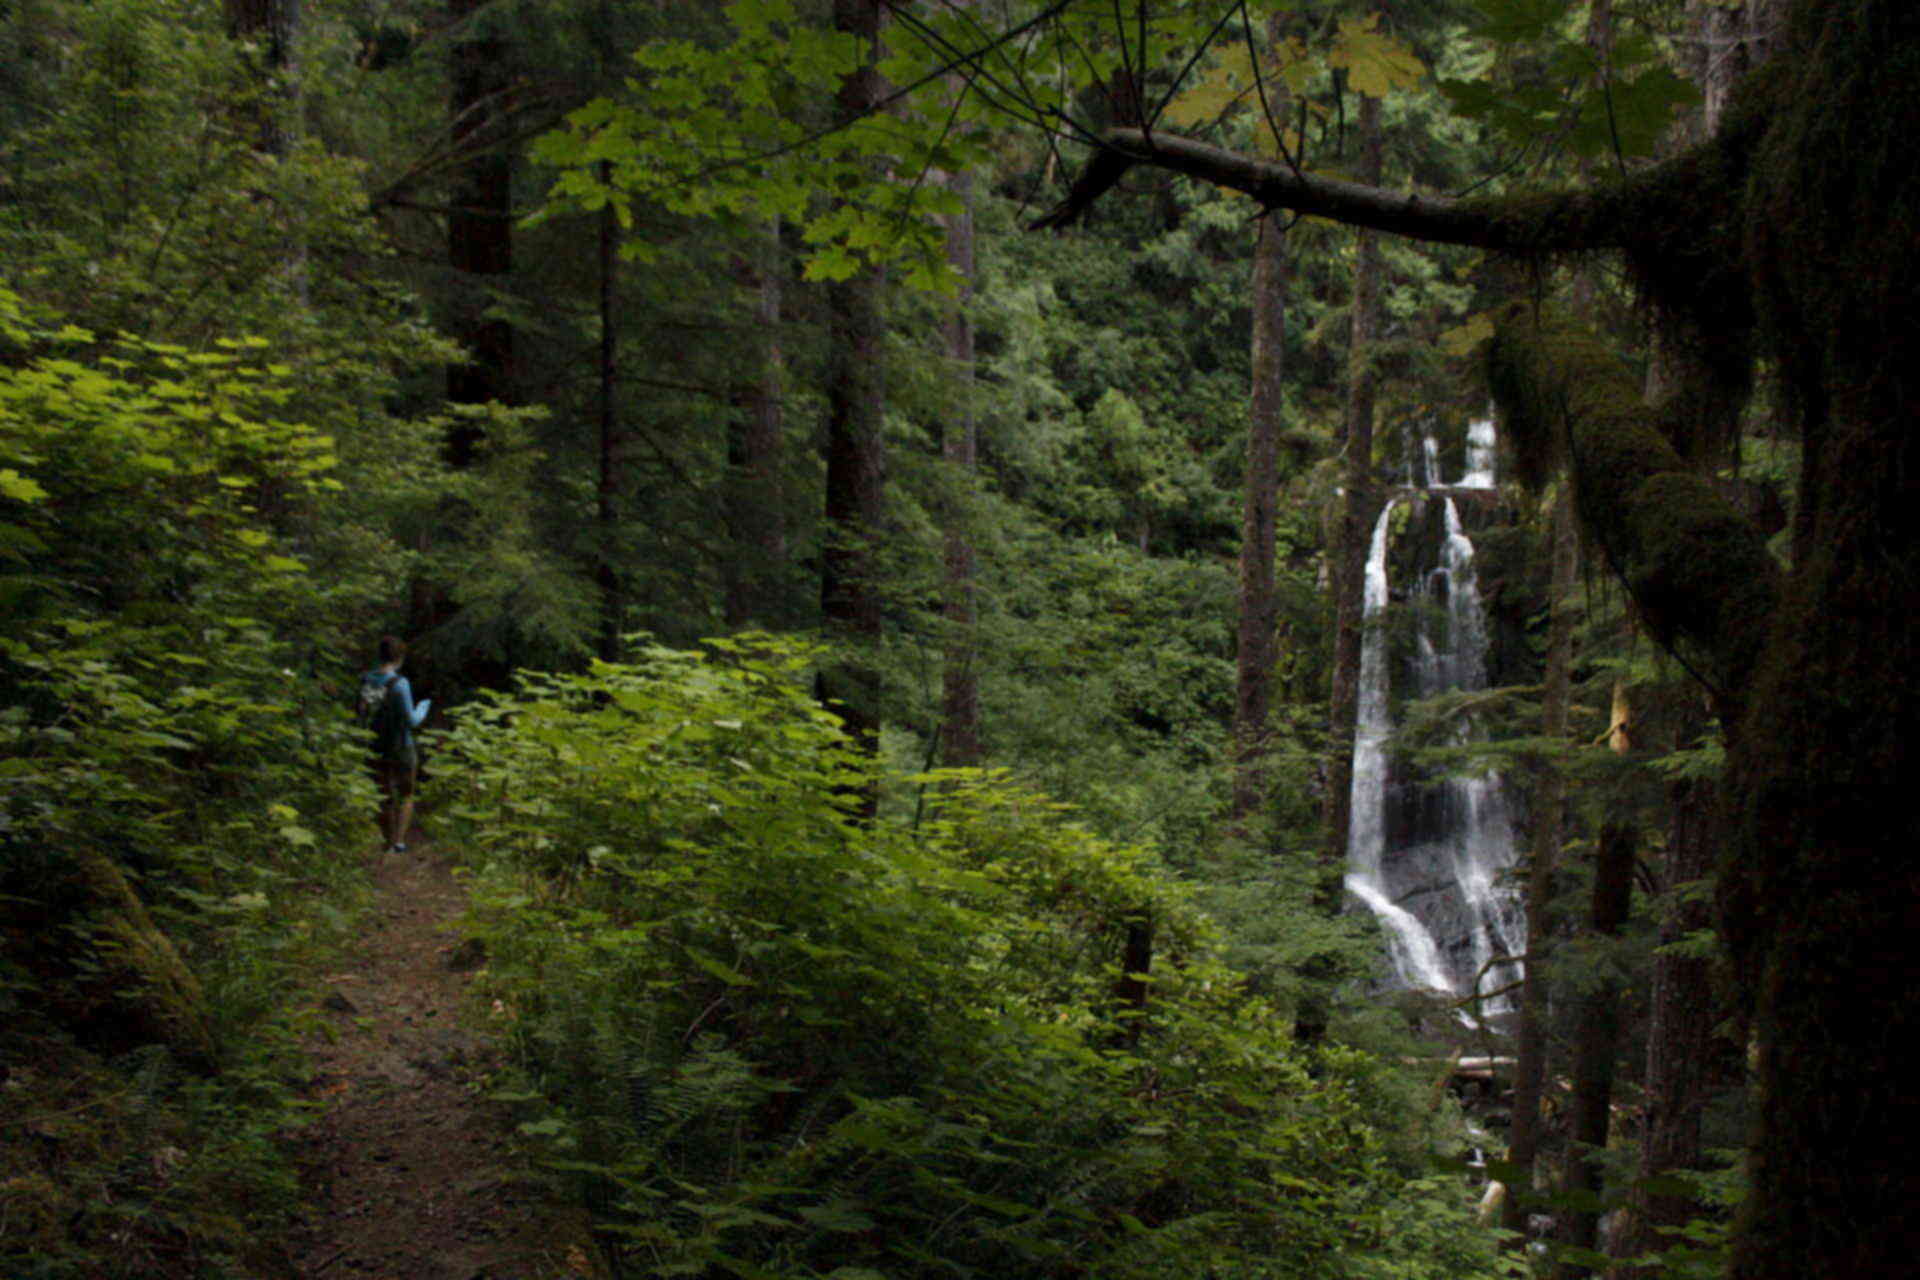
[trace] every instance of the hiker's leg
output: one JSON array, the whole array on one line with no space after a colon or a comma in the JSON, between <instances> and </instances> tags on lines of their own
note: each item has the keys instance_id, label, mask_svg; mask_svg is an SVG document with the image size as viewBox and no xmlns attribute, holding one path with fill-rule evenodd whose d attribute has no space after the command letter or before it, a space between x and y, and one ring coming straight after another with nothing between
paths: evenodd
<instances>
[{"instance_id":1,"label":"hiker's leg","mask_svg":"<svg viewBox=\"0 0 1920 1280\"><path fill-rule=\"evenodd\" d=\"M394 784L392 770L385 760L375 760L372 767L376 782L381 792L381 800L377 815L377 819L383 846L390 846L394 841L391 833L395 810Z\"/></svg>"},{"instance_id":2,"label":"hiker's leg","mask_svg":"<svg viewBox=\"0 0 1920 1280\"><path fill-rule=\"evenodd\" d=\"M394 789L397 799L394 828L388 844L396 846L404 845L411 825L414 803L414 794L417 777L417 763L413 758L402 762L397 761L390 764L394 783Z\"/></svg>"}]
</instances>

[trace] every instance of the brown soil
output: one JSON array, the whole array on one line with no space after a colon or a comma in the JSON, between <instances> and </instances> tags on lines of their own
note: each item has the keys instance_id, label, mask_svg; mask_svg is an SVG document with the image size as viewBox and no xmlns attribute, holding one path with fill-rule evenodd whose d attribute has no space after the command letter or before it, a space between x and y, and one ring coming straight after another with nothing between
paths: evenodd
<instances>
[{"instance_id":1,"label":"brown soil","mask_svg":"<svg viewBox=\"0 0 1920 1280\"><path fill-rule=\"evenodd\" d=\"M305 1280L376 1277L397 1280L553 1280L597 1274L590 1237L580 1216L553 1205L514 1150L511 1119L502 1105L486 1100L485 1081L496 1055L486 1036L460 1020L472 966L451 926L464 906L464 892L437 855L417 845L404 854L381 853L371 866L376 893L359 946L326 981L321 1005L330 1035L319 1035L307 1046L316 1069L308 1095L326 1109L304 1136L303 1165L311 1216L293 1246L295 1274Z\"/></svg>"}]
</instances>

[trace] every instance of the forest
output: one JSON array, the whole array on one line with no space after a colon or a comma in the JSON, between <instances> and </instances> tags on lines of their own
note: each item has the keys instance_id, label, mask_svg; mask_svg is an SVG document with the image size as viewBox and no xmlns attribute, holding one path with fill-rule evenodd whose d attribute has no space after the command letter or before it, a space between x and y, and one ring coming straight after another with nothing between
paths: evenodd
<instances>
[{"instance_id":1,"label":"forest","mask_svg":"<svg viewBox=\"0 0 1920 1280\"><path fill-rule=\"evenodd\" d=\"M834 1277L1872 1280L1920 1275L1910 980L1920 968L1920 828L1903 749L1919 732L1920 384L1920 7L1885 0L0 0L0 1276L55 1280L221 1277ZM343 1039L376 1034L374 953L413 914L412 969L461 970L432 1033L451 1062L392 1066L381 1104L402 1115L428 1074L472 1112L487 1183L527 1188L545 1263L366 1255L326 1235L362 1166L313 1154L360 1082L329 1075ZM385 636L421 705L415 826L388 832L358 694Z\"/></svg>"}]
</instances>

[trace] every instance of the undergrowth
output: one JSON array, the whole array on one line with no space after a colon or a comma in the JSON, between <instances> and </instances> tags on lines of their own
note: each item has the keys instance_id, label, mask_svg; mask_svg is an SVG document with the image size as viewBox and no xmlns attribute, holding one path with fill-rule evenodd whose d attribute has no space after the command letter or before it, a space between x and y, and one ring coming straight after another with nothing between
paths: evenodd
<instances>
[{"instance_id":1,"label":"undergrowth","mask_svg":"<svg viewBox=\"0 0 1920 1280\"><path fill-rule=\"evenodd\" d=\"M468 712L452 732L442 807L472 858L473 926L491 957L481 985L518 1067L504 1094L526 1108L524 1128L593 1211L624 1275L842 1276L1478 1276L1498 1273L1493 1235L1473 1225L1466 1204L1423 1181L1425 1149L1398 1124L1394 1069L1353 1050L1294 1046L1288 1017L1226 967L1215 927L1149 853L1091 835L1060 805L1000 775L958 770L927 779L936 801L920 821L860 821L857 797L875 770L811 698L807 649L760 636L716 645L711 657L655 649L583 676L537 676Z\"/></svg>"}]
</instances>

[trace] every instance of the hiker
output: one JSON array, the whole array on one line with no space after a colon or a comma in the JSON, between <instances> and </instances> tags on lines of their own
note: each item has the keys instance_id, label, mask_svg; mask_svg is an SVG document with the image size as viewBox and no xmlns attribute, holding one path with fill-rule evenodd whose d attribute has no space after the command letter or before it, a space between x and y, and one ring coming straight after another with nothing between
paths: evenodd
<instances>
[{"instance_id":1,"label":"hiker","mask_svg":"<svg viewBox=\"0 0 1920 1280\"><path fill-rule=\"evenodd\" d=\"M391 635L382 637L378 647L379 665L362 677L359 706L361 723L372 732L372 767L382 794L379 821L383 840L389 852L400 853L406 850L405 839L411 821L418 762L413 732L430 709L430 700L414 704L408 679L398 673L406 655L406 643Z\"/></svg>"}]
</instances>

